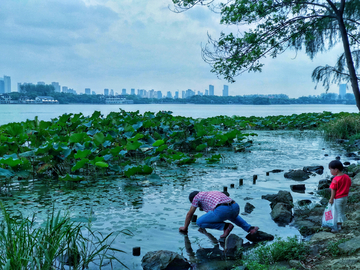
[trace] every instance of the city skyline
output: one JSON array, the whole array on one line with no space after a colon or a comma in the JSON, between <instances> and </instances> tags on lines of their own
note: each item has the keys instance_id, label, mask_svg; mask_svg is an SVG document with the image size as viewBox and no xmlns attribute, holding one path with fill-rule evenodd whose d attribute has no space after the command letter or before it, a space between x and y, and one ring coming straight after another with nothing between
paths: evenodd
<instances>
[{"instance_id":1,"label":"city skyline","mask_svg":"<svg viewBox=\"0 0 360 270\"><path fill-rule=\"evenodd\" d=\"M318 95L326 90L320 85L314 90L315 84L311 79L311 74L314 68L320 65L334 65L342 49L339 45L329 52L319 54L312 60L302 52L287 51L275 59L264 59L265 66L262 73L245 73L235 78L236 82L232 85L210 72L211 67L202 60L201 51L208 41L208 34L215 39L223 32L238 31L236 26L226 26L219 24L220 16L205 7L196 7L184 13L175 13L171 11L172 4L171 0L150 0L144 3L133 1L73 0L51 0L40 2L34 0L22 1L2 0L0 31L2 38L0 49L4 53L0 54L0 74L9 74L12 78L12 88L16 90L16 83L36 81L60 82L64 85L79 92L83 92L86 87L99 94L106 88L113 89L120 93L122 88L155 89L164 92L190 88L196 91L205 91L207 84L215 85L217 95L221 95L222 85L229 84L229 95L268 94L284 93L291 97ZM329 92L337 92L339 85L333 85Z\"/></svg>"}]
</instances>

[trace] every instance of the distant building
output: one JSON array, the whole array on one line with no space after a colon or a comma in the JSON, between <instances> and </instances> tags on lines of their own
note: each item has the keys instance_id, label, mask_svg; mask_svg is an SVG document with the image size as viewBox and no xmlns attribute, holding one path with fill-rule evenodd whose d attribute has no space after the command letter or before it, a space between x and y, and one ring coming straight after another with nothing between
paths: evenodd
<instances>
[{"instance_id":1,"label":"distant building","mask_svg":"<svg viewBox=\"0 0 360 270\"><path fill-rule=\"evenodd\" d=\"M96 95L96 92L94 91L92 91L92 95Z\"/></svg>"},{"instance_id":2,"label":"distant building","mask_svg":"<svg viewBox=\"0 0 360 270\"><path fill-rule=\"evenodd\" d=\"M160 91L156 91L156 97L157 99L161 99L162 97L162 92Z\"/></svg>"},{"instance_id":3,"label":"distant building","mask_svg":"<svg viewBox=\"0 0 360 270\"><path fill-rule=\"evenodd\" d=\"M178 99L179 97L179 91L175 91L174 99Z\"/></svg>"},{"instance_id":4,"label":"distant building","mask_svg":"<svg viewBox=\"0 0 360 270\"><path fill-rule=\"evenodd\" d=\"M85 93L86 95L90 95L91 93L91 89L89 88L85 88Z\"/></svg>"},{"instance_id":5,"label":"distant building","mask_svg":"<svg viewBox=\"0 0 360 270\"><path fill-rule=\"evenodd\" d=\"M5 92L4 79L2 78L0 78L0 94L6 93Z\"/></svg>"},{"instance_id":6,"label":"distant building","mask_svg":"<svg viewBox=\"0 0 360 270\"><path fill-rule=\"evenodd\" d=\"M67 86L63 86L62 89L62 93L68 93L68 87Z\"/></svg>"},{"instance_id":7,"label":"distant building","mask_svg":"<svg viewBox=\"0 0 360 270\"><path fill-rule=\"evenodd\" d=\"M4 74L4 93L10 93L11 91L11 80L10 76L5 76Z\"/></svg>"},{"instance_id":8,"label":"distant building","mask_svg":"<svg viewBox=\"0 0 360 270\"><path fill-rule=\"evenodd\" d=\"M107 96L109 95L109 89L104 89L104 95Z\"/></svg>"},{"instance_id":9,"label":"distant building","mask_svg":"<svg viewBox=\"0 0 360 270\"><path fill-rule=\"evenodd\" d=\"M58 82L53 82L50 84L54 87L54 91L57 93L60 93L61 92L61 88Z\"/></svg>"},{"instance_id":10,"label":"distant building","mask_svg":"<svg viewBox=\"0 0 360 270\"><path fill-rule=\"evenodd\" d=\"M228 85L224 85L223 92L223 96L229 96L229 94Z\"/></svg>"},{"instance_id":11,"label":"distant building","mask_svg":"<svg viewBox=\"0 0 360 270\"><path fill-rule=\"evenodd\" d=\"M169 91L167 91L166 99L167 98L168 98L172 99L173 97L172 98L172 93Z\"/></svg>"},{"instance_id":12,"label":"distant building","mask_svg":"<svg viewBox=\"0 0 360 270\"><path fill-rule=\"evenodd\" d=\"M114 96L114 90L112 88L110 91L110 96Z\"/></svg>"},{"instance_id":13,"label":"distant building","mask_svg":"<svg viewBox=\"0 0 360 270\"><path fill-rule=\"evenodd\" d=\"M132 104L134 103L133 100L126 100L126 98L112 97L108 98L106 98L105 101L106 104Z\"/></svg>"},{"instance_id":14,"label":"distant building","mask_svg":"<svg viewBox=\"0 0 360 270\"><path fill-rule=\"evenodd\" d=\"M41 81L36 84L38 85L46 85L44 84L46 83Z\"/></svg>"},{"instance_id":15,"label":"distant building","mask_svg":"<svg viewBox=\"0 0 360 270\"><path fill-rule=\"evenodd\" d=\"M56 104L59 102L52 97L50 96L39 96L35 98L35 103L48 104Z\"/></svg>"},{"instance_id":16,"label":"distant building","mask_svg":"<svg viewBox=\"0 0 360 270\"><path fill-rule=\"evenodd\" d=\"M213 85L209 85L209 94L210 96L214 96L214 86Z\"/></svg>"},{"instance_id":17,"label":"distant building","mask_svg":"<svg viewBox=\"0 0 360 270\"><path fill-rule=\"evenodd\" d=\"M126 95L126 89L122 89L121 95Z\"/></svg>"},{"instance_id":18,"label":"distant building","mask_svg":"<svg viewBox=\"0 0 360 270\"><path fill-rule=\"evenodd\" d=\"M185 99L186 97L186 92L184 91L182 91L182 99Z\"/></svg>"},{"instance_id":19,"label":"distant building","mask_svg":"<svg viewBox=\"0 0 360 270\"><path fill-rule=\"evenodd\" d=\"M133 88L131 88L131 95L135 95L135 89Z\"/></svg>"},{"instance_id":20,"label":"distant building","mask_svg":"<svg viewBox=\"0 0 360 270\"><path fill-rule=\"evenodd\" d=\"M340 99L344 99L346 94L347 85L345 84L340 84L339 87L339 97Z\"/></svg>"},{"instance_id":21,"label":"distant building","mask_svg":"<svg viewBox=\"0 0 360 270\"><path fill-rule=\"evenodd\" d=\"M5 93L6 94L1 94L0 97L0 103L3 104L8 104L12 103L11 100L11 99L10 95L9 95Z\"/></svg>"},{"instance_id":22,"label":"distant building","mask_svg":"<svg viewBox=\"0 0 360 270\"><path fill-rule=\"evenodd\" d=\"M195 92L193 90L189 89L187 90L186 91L185 98L190 98L195 95Z\"/></svg>"},{"instance_id":23,"label":"distant building","mask_svg":"<svg viewBox=\"0 0 360 270\"><path fill-rule=\"evenodd\" d=\"M209 94L209 92L206 88L205 92L205 96L208 96Z\"/></svg>"}]
</instances>

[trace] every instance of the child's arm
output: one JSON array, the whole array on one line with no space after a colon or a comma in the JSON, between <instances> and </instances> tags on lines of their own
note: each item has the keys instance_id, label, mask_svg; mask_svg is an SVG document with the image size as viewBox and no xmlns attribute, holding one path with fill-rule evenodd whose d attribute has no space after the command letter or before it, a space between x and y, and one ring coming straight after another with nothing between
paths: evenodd
<instances>
[{"instance_id":1,"label":"child's arm","mask_svg":"<svg viewBox=\"0 0 360 270\"><path fill-rule=\"evenodd\" d=\"M329 203L332 204L333 204L334 199L336 192L336 190L335 189L331 189L331 196L329 200Z\"/></svg>"}]
</instances>

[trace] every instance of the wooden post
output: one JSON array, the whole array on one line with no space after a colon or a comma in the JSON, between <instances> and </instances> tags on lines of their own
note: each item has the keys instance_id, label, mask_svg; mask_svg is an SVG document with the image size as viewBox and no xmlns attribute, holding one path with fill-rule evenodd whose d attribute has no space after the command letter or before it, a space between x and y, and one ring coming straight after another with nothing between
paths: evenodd
<instances>
[{"instance_id":1,"label":"wooden post","mask_svg":"<svg viewBox=\"0 0 360 270\"><path fill-rule=\"evenodd\" d=\"M253 184L256 184L257 176L258 175L253 175Z\"/></svg>"},{"instance_id":2,"label":"wooden post","mask_svg":"<svg viewBox=\"0 0 360 270\"><path fill-rule=\"evenodd\" d=\"M269 176L269 172L266 172L266 176Z\"/></svg>"},{"instance_id":3,"label":"wooden post","mask_svg":"<svg viewBox=\"0 0 360 270\"><path fill-rule=\"evenodd\" d=\"M239 181L239 185L242 186L243 184L243 179L240 179Z\"/></svg>"},{"instance_id":4,"label":"wooden post","mask_svg":"<svg viewBox=\"0 0 360 270\"><path fill-rule=\"evenodd\" d=\"M230 184L230 188L234 188L235 186L235 184Z\"/></svg>"},{"instance_id":5,"label":"wooden post","mask_svg":"<svg viewBox=\"0 0 360 270\"><path fill-rule=\"evenodd\" d=\"M141 250L141 248L139 247L134 247L133 250L133 256L140 256Z\"/></svg>"}]
</instances>

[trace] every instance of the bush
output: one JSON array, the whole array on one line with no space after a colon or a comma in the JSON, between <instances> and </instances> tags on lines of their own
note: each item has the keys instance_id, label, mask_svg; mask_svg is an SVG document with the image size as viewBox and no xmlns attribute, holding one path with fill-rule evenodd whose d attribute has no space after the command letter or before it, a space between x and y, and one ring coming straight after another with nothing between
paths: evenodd
<instances>
[{"instance_id":1,"label":"bush","mask_svg":"<svg viewBox=\"0 0 360 270\"><path fill-rule=\"evenodd\" d=\"M300 241L295 235L294 237L288 237L287 240L281 240L280 238L275 242L271 244L262 244L257 248L244 255L246 259L241 261L242 264L247 266L248 270L267 269L266 267L280 261L299 260L304 260L309 253L308 244Z\"/></svg>"},{"instance_id":2,"label":"bush","mask_svg":"<svg viewBox=\"0 0 360 270\"><path fill-rule=\"evenodd\" d=\"M331 121L327 123L322 126L322 130L323 130L326 138L331 139L349 139L353 136L359 133L360 133L360 115L356 114L353 114L349 115L345 115L341 117Z\"/></svg>"}]
</instances>

